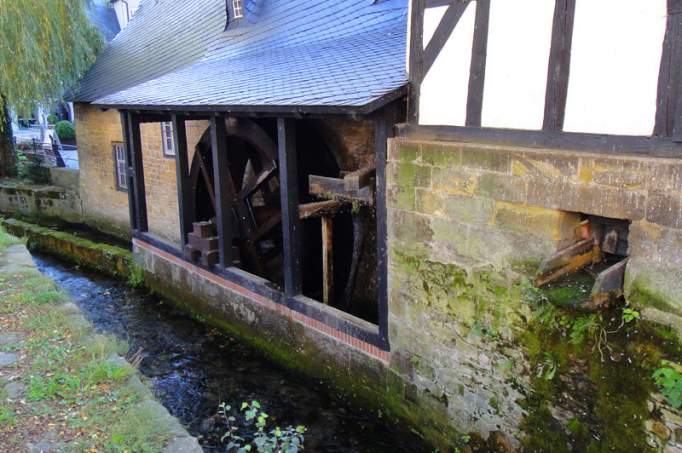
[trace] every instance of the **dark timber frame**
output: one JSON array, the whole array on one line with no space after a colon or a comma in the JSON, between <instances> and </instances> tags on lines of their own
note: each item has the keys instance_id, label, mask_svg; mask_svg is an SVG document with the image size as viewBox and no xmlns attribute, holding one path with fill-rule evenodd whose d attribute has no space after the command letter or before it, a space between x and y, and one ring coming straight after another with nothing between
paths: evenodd
<instances>
[{"instance_id":1,"label":"dark timber frame","mask_svg":"<svg viewBox=\"0 0 682 453\"><path fill-rule=\"evenodd\" d=\"M214 182L216 189L216 212L221 264L206 269L220 277L360 340L387 351L389 350L388 331L386 220L386 170L387 140L392 134L393 126L397 121L395 105L391 105L371 115L375 125L375 150L376 154L378 258L379 292L378 296L379 316L378 325L372 324L302 295L300 259L301 249L296 151L296 115L273 115L253 113L249 116L275 116L277 123L282 216L285 288L279 292L269 281L232 266L232 242L231 201L221 196L232 183L226 162L227 148L225 118L226 112L202 112L146 110L122 110L121 118L126 144L126 165L128 169L130 215L133 237L185 261L189 261L185 247L195 208L191 193L186 130L186 120L209 120L214 167ZM172 121L176 146L176 167L180 228L182 240L182 250L148 232L144 174L140 138L140 124L146 122L158 122Z\"/></svg>"},{"instance_id":2,"label":"dark timber frame","mask_svg":"<svg viewBox=\"0 0 682 453\"><path fill-rule=\"evenodd\" d=\"M490 9L490 0L412 0L412 8L410 17L409 78L408 126L401 128L401 134L428 139L447 137L451 140L483 140L487 137L496 141L518 144L530 143L534 144L543 143L547 146L600 150L602 146L612 146L609 151L651 151L653 145L665 155L673 151L678 157L681 149L674 143L682 143L682 0L668 0L668 16L659 75L656 118L653 136L660 139L648 140L652 137L606 136L563 132L568 90L576 0L555 0L550 55L548 64L543 126L541 131L518 131L495 128L481 128L481 117L484 91ZM475 29L473 39L465 126L419 126L419 97L423 80L456 26L466 7L472 2L476 3ZM427 8L448 6L430 42L424 43L424 15Z\"/></svg>"}]
</instances>

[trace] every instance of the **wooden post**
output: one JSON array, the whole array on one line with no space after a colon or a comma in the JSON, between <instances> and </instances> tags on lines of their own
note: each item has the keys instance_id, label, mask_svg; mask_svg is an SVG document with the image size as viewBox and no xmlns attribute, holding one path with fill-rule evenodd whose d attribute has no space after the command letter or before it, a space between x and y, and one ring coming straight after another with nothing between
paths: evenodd
<instances>
[{"instance_id":1,"label":"wooden post","mask_svg":"<svg viewBox=\"0 0 682 453\"><path fill-rule=\"evenodd\" d=\"M136 224L135 230L139 232L147 232L148 228L144 174L140 129L140 121L138 115L128 111L128 139L126 148L131 162L132 177L130 181L129 190L133 189L133 195L135 208Z\"/></svg>"},{"instance_id":2,"label":"wooden post","mask_svg":"<svg viewBox=\"0 0 682 453\"><path fill-rule=\"evenodd\" d=\"M216 225L219 241L219 265L224 268L232 266L233 262L232 242L233 238L232 223L232 206L233 202L229 197L229 181L227 155L227 138L224 118L216 115L212 115L210 120L211 142L213 166L213 173L215 196Z\"/></svg>"},{"instance_id":3,"label":"wooden post","mask_svg":"<svg viewBox=\"0 0 682 453\"><path fill-rule=\"evenodd\" d=\"M125 143L125 170L126 172L125 177L127 184L127 188L129 211L129 217L131 229L134 231L138 229L137 214L134 186L133 180L134 181L132 169L132 158L130 154L128 117L127 113L122 111L120 114L121 119L122 133L123 139Z\"/></svg>"},{"instance_id":4,"label":"wooden post","mask_svg":"<svg viewBox=\"0 0 682 453\"><path fill-rule=\"evenodd\" d=\"M334 293L334 278L333 255L333 217L329 216L321 216L322 238L322 255L323 277L323 302L328 305L333 303Z\"/></svg>"},{"instance_id":5,"label":"wooden post","mask_svg":"<svg viewBox=\"0 0 682 453\"><path fill-rule=\"evenodd\" d=\"M300 231L297 163L295 126L295 120L291 118L278 118L277 122L278 128L278 147L280 178L280 188L282 219L284 271L285 295L289 297L300 295L302 291L301 266L300 253L301 246Z\"/></svg>"},{"instance_id":6,"label":"wooden post","mask_svg":"<svg viewBox=\"0 0 682 453\"><path fill-rule=\"evenodd\" d=\"M419 112L419 98L420 88L423 78L423 35L425 0L411 0L410 28L409 65L409 76L408 111L408 122L414 124L418 124Z\"/></svg>"},{"instance_id":7,"label":"wooden post","mask_svg":"<svg viewBox=\"0 0 682 453\"><path fill-rule=\"evenodd\" d=\"M194 219L194 201L191 196L191 183L189 171L187 147L186 126L184 118L179 118L177 114L173 114L172 119L175 147L176 174L181 242L183 254L187 255L186 247L191 226Z\"/></svg>"},{"instance_id":8,"label":"wooden post","mask_svg":"<svg viewBox=\"0 0 682 453\"><path fill-rule=\"evenodd\" d=\"M379 321L379 331L382 347L388 350L389 346L388 329L388 258L387 239L388 233L386 195L387 191L386 182L386 174L388 138L393 136L393 126L397 121L397 112L394 106L388 106L384 111L378 115L374 122L374 139L376 174L376 205L377 239L378 291Z\"/></svg>"}]
</instances>

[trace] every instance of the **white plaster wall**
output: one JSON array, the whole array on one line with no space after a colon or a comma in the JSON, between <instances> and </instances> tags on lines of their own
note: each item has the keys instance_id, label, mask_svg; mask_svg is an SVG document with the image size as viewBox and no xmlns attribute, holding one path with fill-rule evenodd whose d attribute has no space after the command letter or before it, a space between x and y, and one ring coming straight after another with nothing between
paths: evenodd
<instances>
[{"instance_id":1,"label":"white plaster wall","mask_svg":"<svg viewBox=\"0 0 682 453\"><path fill-rule=\"evenodd\" d=\"M140 6L141 0L118 0L113 3L114 9L118 20L119 26L122 30L126 26L129 20L137 10Z\"/></svg>"},{"instance_id":2,"label":"white plaster wall","mask_svg":"<svg viewBox=\"0 0 682 453\"><path fill-rule=\"evenodd\" d=\"M631 135L651 135L654 127L658 76L666 22L666 0L577 0L568 94L564 131Z\"/></svg>"},{"instance_id":3,"label":"white plaster wall","mask_svg":"<svg viewBox=\"0 0 682 453\"><path fill-rule=\"evenodd\" d=\"M549 55L551 44L552 26L555 2L547 0L492 0L491 5L487 58L482 115L482 127L489 127L537 130L542 128Z\"/></svg>"},{"instance_id":4,"label":"white plaster wall","mask_svg":"<svg viewBox=\"0 0 682 453\"><path fill-rule=\"evenodd\" d=\"M429 71L425 76L420 89L419 123L423 125L448 125L461 126L465 125L469 77L474 28L475 24L475 1L468 5L459 22ZM427 46L447 7L427 8L424 18L424 45Z\"/></svg>"}]
</instances>

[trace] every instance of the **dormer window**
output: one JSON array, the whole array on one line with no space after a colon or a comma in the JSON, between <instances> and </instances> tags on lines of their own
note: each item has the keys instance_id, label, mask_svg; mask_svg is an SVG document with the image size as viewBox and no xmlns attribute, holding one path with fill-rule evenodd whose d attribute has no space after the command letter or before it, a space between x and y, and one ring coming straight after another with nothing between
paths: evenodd
<instances>
[{"instance_id":1,"label":"dormer window","mask_svg":"<svg viewBox=\"0 0 682 453\"><path fill-rule=\"evenodd\" d=\"M243 11L243 0L232 0L233 12L233 18L236 19L242 18L244 14Z\"/></svg>"}]
</instances>

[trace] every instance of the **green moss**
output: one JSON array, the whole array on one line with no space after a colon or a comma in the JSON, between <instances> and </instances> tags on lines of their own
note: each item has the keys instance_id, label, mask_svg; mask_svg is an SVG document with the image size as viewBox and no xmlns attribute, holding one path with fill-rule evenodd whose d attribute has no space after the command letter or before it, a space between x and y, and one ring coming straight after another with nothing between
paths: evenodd
<instances>
[{"instance_id":1,"label":"green moss","mask_svg":"<svg viewBox=\"0 0 682 453\"><path fill-rule=\"evenodd\" d=\"M522 402L528 414L522 425L524 450L536 451L650 451L643 422L649 418L647 403L650 394L655 391L651 373L663 357L678 361L682 357L679 340L668 328L642 321L621 325L622 307L616 307L601 315L587 315L568 308L559 308L546 302L535 307L534 315L519 338L532 367L531 394ZM551 417L550 408L554 406L583 407L585 411L576 411L564 427ZM548 354L556 360L557 372L551 380L537 373ZM569 289L559 292L560 297L554 297L555 302L570 306ZM567 405L566 398L572 399L573 403Z\"/></svg>"}]
</instances>

